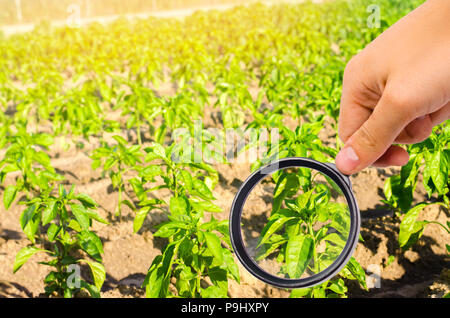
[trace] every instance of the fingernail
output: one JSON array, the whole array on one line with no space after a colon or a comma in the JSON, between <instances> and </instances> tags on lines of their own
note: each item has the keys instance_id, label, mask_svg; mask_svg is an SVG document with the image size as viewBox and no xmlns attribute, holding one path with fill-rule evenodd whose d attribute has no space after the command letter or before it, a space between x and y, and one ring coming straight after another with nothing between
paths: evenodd
<instances>
[{"instance_id":1,"label":"fingernail","mask_svg":"<svg viewBox=\"0 0 450 318\"><path fill-rule=\"evenodd\" d=\"M354 169L357 167L360 162L359 158L356 153L351 146L347 146L349 147L344 147L338 154L336 157L336 166L337 166L339 170L343 171L345 173L349 173Z\"/></svg>"}]
</instances>

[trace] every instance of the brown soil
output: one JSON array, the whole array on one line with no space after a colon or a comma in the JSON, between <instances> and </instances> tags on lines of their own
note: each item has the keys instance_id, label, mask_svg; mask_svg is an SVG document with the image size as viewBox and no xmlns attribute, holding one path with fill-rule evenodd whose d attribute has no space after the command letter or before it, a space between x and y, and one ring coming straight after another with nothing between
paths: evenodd
<instances>
[{"instance_id":1,"label":"brown soil","mask_svg":"<svg viewBox=\"0 0 450 318\"><path fill-rule=\"evenodd\" d=\"M445 250L445 244L450 242L449 234L437 225L428 225L418 244L404 254L399 251L397 238L399 221L391 216L381 217L392 213L382 202L384 181L398 169L383 169L369 168L352 177L353 188L363 217L361 233L365 243L359 243L354 256L366 270L379 266L381 278L381 288L372 288L366 291L353 282L349 282L349 297L440 297L450 290L448 255ZM133 233L133 212L124 206L122 220L105 225L96 223L94 227L104 244L104 264L107 274L106 280L102 290L102 297L145 297L145 292L141 287L143 280L154 257L160 253L165 244L164 240L153 237L154 226L167 219L163 213L150 214L138 234ZM39 297L44 290L43 279L48 271L47 267L37 264L43 258L38 254L32 257L16 274L12 274L12 266L16 253L29 243L20 229L19 216L23 209L23 205L14 205L6 212L1 204L0 214L0 297ZM98 146L98 140L93 138L88 142L84 140L82 149L68 139L57 138L50 151L53 166L67 178L66 184L75 184L77 191L89 194L100 206L99 213L108 220L114 212L117 204L117 192L113 191L108 178L102 178L100 170L92 171L89 155L94 148ZM220 180L214 192L218 204L224 211L214 216L220 220L227 219L232 201L240 185L250 173L250 164L240 157L231 164L216 164L215 168L220 172ZM241 284L230 280L229 297L288 297L288 291L272 287L259 281L240 266ZM449 212L438 206L429 206L421 213L420 218L444 223L449 220ZM213 119L218 110L213 108L207 108L205 127L219 125ZM330 129L325 129L322 133L324 140L331 142L335 137ZM424 190L419 188L415 200L419 202L424 199ZM387 261L391 254L396 259L387 266ZM13 182L13 176L7 176L6 184ZM135 133L128 132L129 137L135 140ZM295 123L286 123L290 128L295 127ZM120 119L120 112L111 116ZM129 197L133 201L132 191L128 191Z\"/></svg>"}]
</instances>

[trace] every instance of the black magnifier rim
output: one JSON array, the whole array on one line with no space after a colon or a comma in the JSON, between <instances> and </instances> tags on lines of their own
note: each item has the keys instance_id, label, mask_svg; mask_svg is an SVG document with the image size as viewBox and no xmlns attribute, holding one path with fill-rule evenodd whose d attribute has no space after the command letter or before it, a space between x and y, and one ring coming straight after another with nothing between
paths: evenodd
<instances>
[{"instance_id":1,"label":"black magnifier rim","mask_svg":"<svg viewBox=\"0 0 450 318\"><path fill-rule=\"evenodd\" d=\"M257 170L246 179L239 189L232 204L229 221L229 227L231 243L237 257L244 267L253 275L260 280L266 283L277 287L290 289L310 287L321 283L334 277L347 263L350 259L358 242L360 229L360 215L356 200L353 194L349 178L338 171L333 164L319 162L309 158L294 157L290 158L284 158L266 165ZM249 194L253 189L262 179L276 171L295 167L302 167L316 170L324 174L333 180L343 192L346 198L349 207L350 215L350 229L348 239L341 253L333 263L324 270L319 273L309 277L300 279L287 279L270 274L259 267L249 255L244 245L241 230L241 218L244 205Z\"/></svg>"}]
</instances>

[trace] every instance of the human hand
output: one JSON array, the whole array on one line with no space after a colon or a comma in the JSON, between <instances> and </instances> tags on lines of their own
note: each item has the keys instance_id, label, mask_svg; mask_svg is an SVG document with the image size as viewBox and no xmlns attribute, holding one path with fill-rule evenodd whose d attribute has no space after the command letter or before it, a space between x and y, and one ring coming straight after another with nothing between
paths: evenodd
<instances>
[{"instance_id":1,"label":"human hand","mask_svg":"<svg viewBox=\"0 0 450 318\"><path fill-rule=\"evenodd\" d=\"M407 151L393 143L407 144L421 142L430 136L433 127L450 118L450 0L429 0L396 23L378 37L348 63L344 73L339 123L339 136L345 145L336 157L336 166L342 172L349 175L360 171L370 165L381 167L407 164L409 157Z\"/></svg>"}]
</instances>

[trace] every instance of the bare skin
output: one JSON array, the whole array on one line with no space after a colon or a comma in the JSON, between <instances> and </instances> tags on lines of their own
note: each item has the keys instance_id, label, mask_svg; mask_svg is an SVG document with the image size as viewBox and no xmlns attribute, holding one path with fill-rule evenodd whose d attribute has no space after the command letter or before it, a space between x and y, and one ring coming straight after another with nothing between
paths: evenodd
<instances>
[{"instance_id":1,"label":"bare skin","mask_svg":"<svg viewBox=\"0 0 450 318\"><path fill-rule=\"evenodd\" d=\"M371 165L381 167L405 165L409 159L408 152L396 144L408 144L420 142L429 137L433 127L450 118L450 0L429 0L400 20L379 36L363 50L351 59L347 65L344 74L339 123L339 135L344 144L336 159L337 168L343 173L348 175L356 173Z\"/></svg>"}]
</instances>

